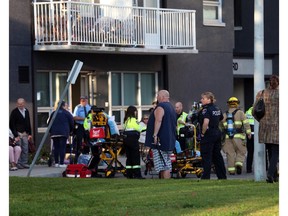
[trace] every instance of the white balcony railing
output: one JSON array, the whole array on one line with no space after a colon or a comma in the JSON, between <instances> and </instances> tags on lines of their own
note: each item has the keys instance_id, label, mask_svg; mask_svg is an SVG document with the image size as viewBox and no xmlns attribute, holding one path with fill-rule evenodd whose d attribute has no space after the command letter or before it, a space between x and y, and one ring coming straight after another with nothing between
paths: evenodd
<instances>
[{"instance_id":1,"label":"white balcony railing","mask_svg":"<svg viewBox=\"0 0 288 216\"><path fill-rule=\"evenodd\" d=\"M124 7L82 2L65 1L49 2L33 2L34 12L35 45L90 45L116 47L139 47L156 49L181 48L196 50L196 41L195 10L161 9L137 7Z\"/></svg>"}]
</instances>

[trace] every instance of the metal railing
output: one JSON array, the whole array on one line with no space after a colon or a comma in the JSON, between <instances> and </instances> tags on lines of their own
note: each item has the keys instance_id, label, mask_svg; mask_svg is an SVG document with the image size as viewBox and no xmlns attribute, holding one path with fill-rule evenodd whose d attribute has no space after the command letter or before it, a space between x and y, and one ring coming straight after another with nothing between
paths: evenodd
<instances>
[{"instance_id":1,"label":"metal railing","mask_svg":"<svg viewBox=\"0 0 288 216\"><path fill-rule=\"evenodd\" d=\"M196 50L196 41L195 10L160 9L139 7L125 7L81 2L65 1L49 2L33 2L34 19L35 45L60 45L62 44L71 45L75 44L80 45L88 45L129 47L158 48L186 48Z\"/></svg>"}]
</instances>

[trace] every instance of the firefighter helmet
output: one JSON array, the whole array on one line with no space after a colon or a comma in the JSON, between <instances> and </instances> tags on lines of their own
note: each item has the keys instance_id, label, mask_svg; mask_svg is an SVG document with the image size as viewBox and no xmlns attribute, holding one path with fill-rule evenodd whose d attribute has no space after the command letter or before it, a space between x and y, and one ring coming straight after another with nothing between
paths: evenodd
<instances>
[{"instance_id":1,"label":"firefighter helmet","mask_svg":"<svg viewBox=\"0 0 288 216\"><path fill-rule=\"evenodd\" d=\"M238 98L234 97L230 97L228 101L227 102L228 105L231 106L238 106L240 104L240 100L239 102Z\"/></svg>"}]
</instances>

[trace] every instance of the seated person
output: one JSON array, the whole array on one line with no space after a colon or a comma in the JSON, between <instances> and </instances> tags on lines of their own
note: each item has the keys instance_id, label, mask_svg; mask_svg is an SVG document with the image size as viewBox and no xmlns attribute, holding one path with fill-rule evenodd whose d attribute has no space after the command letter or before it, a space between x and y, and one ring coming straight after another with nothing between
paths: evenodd
<instances>
[{"instance_id":1,"label":"seated person","mask_svg":"<svg viewBox=\"0 0 288 216\"><path fill-rule=\"evenodd\" d=\"M16 141L14 136L11 130L9 128L9 161L11 165L10 169L11 171L15 171L18 170L17 165L18 160L20 156L21 152L22 151L20 146L18 142Z\"/></svg>"},{"instance_id":2,"label":"seated person","mask_svg":"<svg viewBox=\"0 0 288 216\"><path fill-rule=\"evenodd\" d=\"M89 155L90 149L88 146L84 146L82 150L82 153L79 155L78 159L77 164L81 164L88 165L89 161L91 157L90 153Z\"/></svg>"}]
</instances>

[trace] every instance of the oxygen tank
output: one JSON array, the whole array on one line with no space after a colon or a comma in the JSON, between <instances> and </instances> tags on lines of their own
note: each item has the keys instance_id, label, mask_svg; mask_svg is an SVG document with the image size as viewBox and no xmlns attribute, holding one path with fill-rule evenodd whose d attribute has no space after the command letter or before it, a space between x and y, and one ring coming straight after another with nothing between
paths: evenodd
<instances>
[{"instance_id":1,"label":"oxygen tank","mask_svg":"<svg viewBox=\"0 0 288 216\"><path fill-rule=\"evenodd\" d=\"M233 117L232 113L227 113L227 133L229 137L230 138L232 139L234 135L234 124Z\"/></svg>"}]
</instances>

